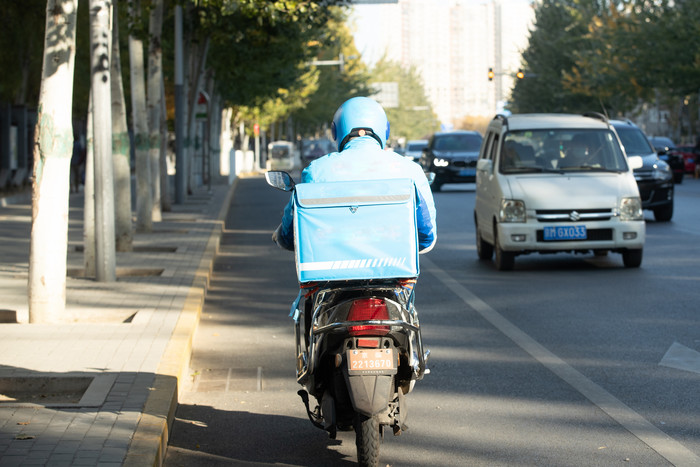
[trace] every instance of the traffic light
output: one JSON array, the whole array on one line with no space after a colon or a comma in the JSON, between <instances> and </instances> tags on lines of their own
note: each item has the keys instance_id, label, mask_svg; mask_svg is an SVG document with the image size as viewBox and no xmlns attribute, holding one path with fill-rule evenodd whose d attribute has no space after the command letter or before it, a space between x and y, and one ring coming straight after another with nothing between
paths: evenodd
<instances>
[{"instance_id":1,"label":"traffic light","mask_svg":"<svg viewBox=\"0 0 700 467\"><path fill-rule=\"evenodd\" d=\"M523 69L519 69L517 73L516 72L516 77L519 79L523 79L524 77L524 72L521 70Z\"/></svg>"},{"instance_id":2,"label":"traffic light","mask_svg":"<svg viewBox=\"0 0 700 467\"><path fill-rule=\"evenodd\" d=\"M490 67L488 70L488 80L491 81L492 81L494 77L494 73L493 68Z\"/></svg>"}]
</instances>

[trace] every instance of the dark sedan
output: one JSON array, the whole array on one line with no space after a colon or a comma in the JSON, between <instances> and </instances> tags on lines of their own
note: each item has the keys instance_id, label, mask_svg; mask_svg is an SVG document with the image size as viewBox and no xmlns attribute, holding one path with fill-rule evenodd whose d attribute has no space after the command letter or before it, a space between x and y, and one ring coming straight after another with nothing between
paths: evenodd
<instances>
[{"instance_id":1,"label":"dark sedan","mask_svg":"<svg viewBox=\"0 0 700 467\"><path fill-rule=\"evenodd\" d=\"M673 152L680 154L683 158L685 163L685 172L689 174L695 174L696 170L696 166L700 157L700 148L692 145L683 145L679 146L676 146Z\"/></svg>"},{"instance_id":2,"label":"dark sedan","mask_svg":"<svg viewBox=\"0 0 700 467\"><path fill-rule=\"evenodd\" d=\"M627 156L640 156L643 161L643 166L633 170L640 194L643 209L652 210L656 221L668 221L672 219L674 204L674 189L673 174L668 164L660 159L655 149L639 127L628 121L618 121L614 120L610 122L616 131L624 147Z\"/></svg>"},{"instance_id":3,"label":"dark sedan","mask_svg":"<svg viewBox=\"0 0 700 467\"><path fill-rule=\"evenodd\" d=\"M444 183L474 183L476 176L476 165L482 140L481 133L474 131L458 130L435 133L430 139L427 148L423 150L421 157L419 161L425 172L435 172L435 179L431 186L433 191L439 191Z\"/></svg>"},{"instance_id":4,"label":"dark sedan","mask_svg":"<svg viewBox=\"0 0 700 467\"><path fill-rule=\"evenodd\" d=\"M682 183L685 172L685 162L682 156L675 151L675 145L671 138L655 136L653 137L649 137L649 140L654 147L660 159L666 161L671 168L674 174L674 182L678 184Z\"/></svg>"}]
</instances>

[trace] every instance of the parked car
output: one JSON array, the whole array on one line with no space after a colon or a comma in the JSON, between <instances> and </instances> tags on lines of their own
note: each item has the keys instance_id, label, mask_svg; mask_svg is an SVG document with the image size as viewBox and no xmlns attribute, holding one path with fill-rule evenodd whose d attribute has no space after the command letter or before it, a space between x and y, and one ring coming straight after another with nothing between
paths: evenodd
<instances>
[{"instance_id":1,"label":"parked car","mask_svg":"<svg viewBox=\"0 0 700 467\"><path fill-rule=\"evenodd\" d=\"M660 159L668 163L674 175L674 182L678 184L682 183L685 172L685 162L682 156L675 152L675 145L670 138L666 137L653 136L648 138L655 149Z\"/></svg>"},{"instance_id":2,"label":"parked car","mask_svg":"<svg viewBox=\"0 0 700 467\"><path fill-rule=\"evenodd\" d=\"M676 146L673 152L679 154L683 157L685 166L685 173L694 174L698 160L700 156L700 150L693 145L682 145L680 146Z\"/></svg>"},{"instance_id":3,"label":"parked car","mask_svg":"<svg viewBox=\"0 0 700 467\"><path fill-rule=\"evenodd\" d=\"M476 163L482 141L482 136L478 131L456 130L448 131L435 133L429 140L428 145L421 154L420 162L425 172L432 172L436 175L431 187L433 191L439 191L444 183L474 183L476 178Z\"/></svg>"},{"instance_id":4,"label":"parked car","mask_svg":"<svg viewBox=\"0 0 700 467\"><path fill-rule=\"evenodd\" d=\"M332 152L335 152L337 149L329 139L322 138L320 139L304 139L301 143L300 154L302 166L305 167L311 162L316 159Z\"/></svg>"},{"instance_id":5,"label":"parked car","mask_svg":"<svg viewBox=\"0 0 700 467\"><path fill-rule=\"evenodd\" d=\"M403 155L408 158L409 158L415 162L419 161L423 150L428 147L428 140L421 139L419 140L409 140L406 144Z\"/></svg>"},{"instance_id":6,"label":"parked car","mask_svg":"<svg viewBox=\"0 0 700 467\"><path fill-rule=\"evenodd\" d=\"M626 158L620 141L612 127L602 115L588 116L564 114L518 114L507 117L499 115L490 122L481 148L477 165L474 217L478 258L489 261L495 255L496 267L500 270L513 269L515 256L533 253L550 253L561 252L605 254L609 252L621 253L625 267L633 268L641 266L645 236L645 225L639 192L632 169L643 164L640 157Z\"/></svg>"},{"instance_id":7,"label":"parked car","mask_svg":"<svg viewBox=\"0 0 700 467\"><path fill-rule=\"evenodd\" d=\"M615 129L625 149L627 156L641 156L643 163L642 167L634 169L634 176L637 182L642 202L642 209L652 210L656 221L668 221L672 218L674 206L674 175L667 162L660 159L655 149L639 127L629 121L612 120L611 123Z\"/></svg>"}]
</instances>

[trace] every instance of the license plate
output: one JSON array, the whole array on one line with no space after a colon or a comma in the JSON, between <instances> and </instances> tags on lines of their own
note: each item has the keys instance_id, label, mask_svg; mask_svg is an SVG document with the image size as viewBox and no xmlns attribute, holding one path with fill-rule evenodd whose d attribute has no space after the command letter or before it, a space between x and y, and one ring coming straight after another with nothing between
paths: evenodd
<instances>
[{"instance_id":1,"label":"license plate","mask_svg":"<svg viewBox=\"0 0 700 467\"><path fill-rule=\"evenodd\" d=\"M565 240L585 240L587 236L586 226L580 225L575 226L550 226L544 228L544 241Z\"/></svg>"},{"instance_id":2,"label":"license plate","mask_svg":"<svg viewBox=\"0 0 700 467\"><path fill-rule=\"evenodd\" d=\"M347 353L348 369L350 374L392 374L396 373L396 360L392 349L349 349Z\"/></svg>"},{"instance_id":3,"label":"license plate","mask_svg":"<svg viewBox=\"0 0 700 467\"><path fill-rule=\"evenodd\" d=\"M462 169L458 174L458 176L463 177L472 177L476 175L476 169L469 168L471 169Z\"/></svg>"}]
</instances>

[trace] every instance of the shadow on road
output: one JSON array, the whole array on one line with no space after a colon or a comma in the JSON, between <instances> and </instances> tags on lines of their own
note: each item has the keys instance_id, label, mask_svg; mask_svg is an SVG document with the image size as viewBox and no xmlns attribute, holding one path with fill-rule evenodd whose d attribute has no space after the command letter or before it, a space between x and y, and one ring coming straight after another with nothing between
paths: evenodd
<instances>
[{"instance_id":1,"label":"shadow on road","mask_svg":"<svg viewBox=\"0 0 700 467\"><path fill-rule=\"evenodd\" d=\"M330 447L349 441L330 440L324 432L312 427L308 420L285 416L252 413L243 411L223 411L208 406L190 405L179 405L166 456L166 466L232 466L255 465L342 466L356 465L353 459L348 459ZM354 433L344 433L341 437L354 440ZM222 441L222 437L228 438L228 442Z\"/></svg>"}]
</instances>

